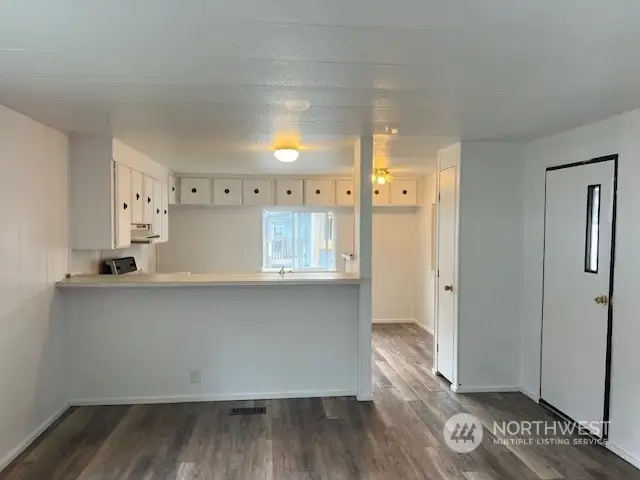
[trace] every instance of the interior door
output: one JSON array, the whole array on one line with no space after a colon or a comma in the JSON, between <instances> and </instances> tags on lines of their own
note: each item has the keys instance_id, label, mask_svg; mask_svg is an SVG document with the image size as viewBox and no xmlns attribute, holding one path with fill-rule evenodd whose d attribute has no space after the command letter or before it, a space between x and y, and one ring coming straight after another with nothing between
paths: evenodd
<instances>
[{"instance_id":1,"label":"interior door","mask_svg":"<svg viewBox=\"0 0 640 480\"><path fill-rule=\"evenodd\" d=\"M115 203L115 247L118 248L128 247L131 242L131 171L129 167L114 162L115 176L115 186L116 186L114 199Z\"/></svg>"},{"instance_id":2,"label":"interior door","mask_svg":"<svg viewBox=\"0 0 640 480\"><path fill-rule=\"evenodd\" d=\"M546 183L545 242L541 390L541 399L575 421L604 421L605 412L606 379L608 375L608 333L610 326L610 300L611 246L613 230L615 160L609 160L547 171Z\"/></svg>"},{"instance_id":3,"label":"interior door","mask_svg":"<svg viewBox=\"0 0 640 480\"><path fill-rule=\"evenodd\" d=\"M454 344L455 340L454 335L454 309L456 292L454 283L455 273L455 237L456 215L456 167L451 167L439 172L439 184L438 247L438 276L437 283L438 287L437 296L438 301L437 322L437 371L452 383L454 380L454 359L455 351Z\"/></svg>"}]
</instances>

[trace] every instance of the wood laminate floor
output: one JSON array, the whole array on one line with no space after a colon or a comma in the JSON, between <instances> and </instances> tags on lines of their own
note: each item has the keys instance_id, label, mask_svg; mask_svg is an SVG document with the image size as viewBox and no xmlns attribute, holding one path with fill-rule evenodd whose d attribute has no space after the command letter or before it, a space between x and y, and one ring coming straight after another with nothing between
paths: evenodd
<instances>
[{"instance_id":1,"label":"wood laminate floor","mask_svg":"<svg viewBox=\"0 0 640 480\"><path fill-rule=\"evenodd\" d=\"M511 479L570 479L575 480L640 479L639 471L599 446L551 445L503 445L494 443L495 438L485 427L483 444L470 454L456 454L445 445L442 433L443 423L453 414L463 412L475 414L487 427L494 420L555 420L552 415L521 394L456 395L450 391L446 382L432 374L432 338L417 327L408 325L375 325L374 330L374 377L375 399L374 403L359 403L353 398L312 399L98 407L73 408L0 476L0 480L197 479L249 480L254 479L443 479L476 480ZM231 407L262 404L268 408L265 415L229 416Z\"/></svg>"}]
</instances>

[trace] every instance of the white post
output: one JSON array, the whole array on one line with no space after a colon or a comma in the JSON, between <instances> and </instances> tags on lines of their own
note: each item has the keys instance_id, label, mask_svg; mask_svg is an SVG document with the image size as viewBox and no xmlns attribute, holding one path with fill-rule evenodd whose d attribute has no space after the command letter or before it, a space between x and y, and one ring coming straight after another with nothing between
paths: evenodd
<instances>
[{"instance_id":1,"label":"white post","mask_svg":"<svg viewBox=\"0 0 640 480\"><path fill-rule=\"evenodd\" d=\"M373 137L360 137L356 143L354 151L355 203L355 243L354 247L355 259L361 279L359 309L359 352L358 387L357 398L361 401L373 401L372 378L372 219L372 188L371 175L373 167Z\"/></svg>"}]
</instances>

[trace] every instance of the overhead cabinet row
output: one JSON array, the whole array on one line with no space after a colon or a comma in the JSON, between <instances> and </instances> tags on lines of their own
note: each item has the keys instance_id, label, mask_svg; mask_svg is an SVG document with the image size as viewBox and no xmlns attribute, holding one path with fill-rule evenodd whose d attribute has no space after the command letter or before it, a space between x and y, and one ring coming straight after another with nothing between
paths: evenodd
<instances>
[{"instance_id":1,"label":"overhead cabinet row","mask_svg":"<svg viewBox=\"0 0 640 480\"><path fill-rule=\"evenodd\" d=\"M185 205L248 206L276 205L289 206L354 206L355 192L353 180L313 179L279 179L229 178L209 178L181 177L179 181L180 185L180 203ZM373 204L377 206L417 206L417 179L401 179L389 184L373 185Z\"/></svg>"}]
</instances>

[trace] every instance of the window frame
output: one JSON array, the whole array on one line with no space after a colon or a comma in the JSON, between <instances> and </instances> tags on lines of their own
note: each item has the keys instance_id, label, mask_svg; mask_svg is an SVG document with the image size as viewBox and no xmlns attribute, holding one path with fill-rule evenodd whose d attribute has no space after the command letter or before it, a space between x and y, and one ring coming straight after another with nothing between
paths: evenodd
<instances>
[{"instance_id":1,"label":"window frame","mask_svg":"<svg viewBox=\"0 0 640 480\"><path fill-rule=\"evenodd\" d=\"M337 213L335 208L309 207L302 207L280 206L273 205L261 209L261 256L262 260L261 265L261 272L266 273L276 273L280 271L282 267L275 267L271 268L265 267L267 257L265 237L265 214L268 212L280 212L296 214L297 213L322 213L327 214L331 213L333 216L332 229L332 233L334 261L334 268L297 268L284 269L287 273L291 272L308 273L334 273L338 271L338 255L336 247L337 245ZM293 254L295 257L295 240L293 243Z\"/></svg>"}]
</instances>

